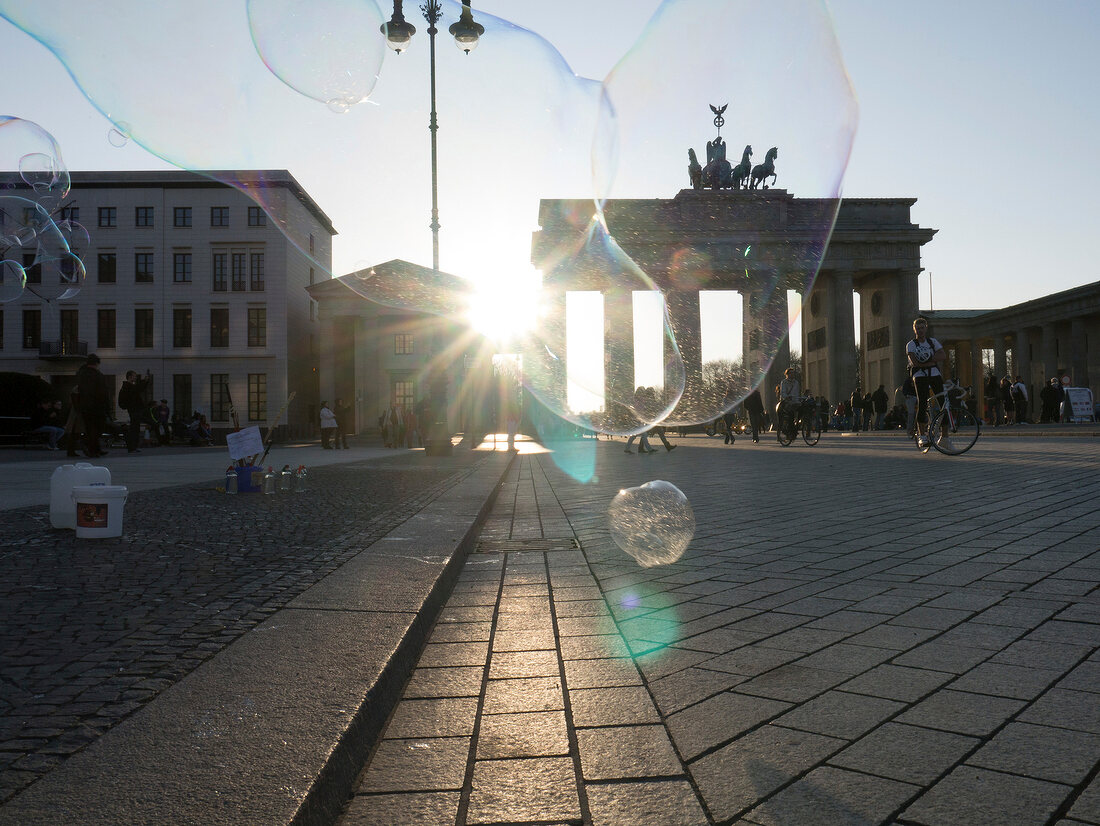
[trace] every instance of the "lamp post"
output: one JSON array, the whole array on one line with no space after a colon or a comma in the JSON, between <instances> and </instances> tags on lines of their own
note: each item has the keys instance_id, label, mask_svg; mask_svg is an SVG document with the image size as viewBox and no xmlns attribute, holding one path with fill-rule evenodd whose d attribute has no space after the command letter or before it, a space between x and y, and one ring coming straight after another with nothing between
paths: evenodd
<instances>
[{"instance_id":1,"label":"lamp post","mask_svg":"<svg viewBox=\"0 0 1100 826\"><path fill-rule=\"evenodd\" d=\"M431 141L431 190L432 202L430 226L433 238L433 271L439 272L439 231L437 153L437 137L435 37L438 32L436 25L442 17L442 6L440 0L425 0L420 9L428 25L430 64L430 117L429 126ZM449 428L447 424L447 374L443 372L430 380L429 397L432 419L425 450L430 455L451 455L452 449ZM380 27L388 46L399 54L407 48L416 30L403 16L403 0L394 0L392 19ZM470 0L464 0L459 20L449 27L449 32L455 39L456 45L466 54L476 47L485 27L473 20ZM430 353L433 361L439 350L433 337Z\"/></svg>"}]
</instances>

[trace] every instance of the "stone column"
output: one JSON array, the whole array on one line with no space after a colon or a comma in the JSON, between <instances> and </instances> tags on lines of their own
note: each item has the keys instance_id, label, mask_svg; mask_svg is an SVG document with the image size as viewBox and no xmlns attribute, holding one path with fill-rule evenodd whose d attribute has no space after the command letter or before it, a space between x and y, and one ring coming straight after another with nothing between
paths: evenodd
<instances>
[{"instance_id":1,"label":"stone column","mask_svg":"<svg viewBox=\"0 0 1100 826\"><path fill-rule=\"evenodd\" d=\"M830 379L829 390L829 400L848 399L856 385L853 297L853 279L851 270L838 270L833 272L829 280L829 318L827 346Z\"/></svg>"},{"instance_id":2,"label":"stone column","mask_svg":"<svg viewBox=\"0 0 1100 826\"><path fill-rule=\"evenodd\" d=\"M1085 317L1073 317L1070 321L1070 339L1071 359L1070 368L1072 385L1080 387L1087 387L1089 382L1088 367L1088 355L1086 321Z\"/></svg>"},{"instance_id":3,"label":"stone column","mask_svg":"<svg viewBox=\"0 0 1100 826\"><path fill-rule=\"evenodd\" d=\"M544 382L544 391L550 398L559 399L559 410L567 410L567 372L569 355L566 347L567 317L567 290L556 285L544 287L543 316L539 324L539 338L546 348L536 346L535 351L526 355L537 363L524 365L525 371L537 371L540 375L537 381Z\"/></svg>"},{"instance_id":4,"label":"stone column","mask_svg":"<svg viewBox=\"0 0 1100 826\"><path fill-rule=\"evenodd\" d=\"M319 354L319 380L320 398L334 404L336 389L337 357L338 341L339 337L337 319L329 313L322 311L319 320L320 331Z\"/></svg>"},{"instance_id":5,"label":"stone column","mask_svg":"<svg viewBox=\"0 0 1100 826\"><path fill-rule=\"evenodd\" d=\"M1021 327L1016 333L1015 340L1015 370L1012 376L1014 382L1016 374L1020 376L1028 390L1029 395L1028 406L1030 411L1032 404L1032 376L1029 333L1026 328Z\"/></svg>"},{"instance_id":6,"label":"stone column","mask_svg":"<svg viewBox=\"0 0 1100 826\"><path fill-rule=\"evenodd\" d=\"M774 351L775 355L767 372L766 385L769 392L782 380L784 372L790 365L790 351L787 296L785 287L780 279L779 283L764 299L764 304L761 310L761 335L765 353ZM804 386L805 378L800 376L800 381Z\"/></svg>"},{"instance_id":7,"label":"stone column","mask_svg":"<svg viewBox=\"0 0 1100 826\"><path fill-rule=\"evenodd\" d=\"M970 343L970 375L969 382L971 386L972 397L975 401L979 417L984 410L985 391L984 386L984 368L982 362L982 352L981 343L977 338L973 338Z\"/></svg>"},{"instance_id":8,"label":"stone column","mask_svg":"<svg viewBox=\"0 0 1100 826\"><path fill-rule=\"evenodd\" d=\"M995 334L993 342L994 360L994 372L995 376L998 380L1002 377L1007 374L1008 369L1007 365L1006 338L1003 334Z\"/></svg>"},{"instance_id":9,"label":"stone column","mask_svg":"<svg viewBox=\"0 0 1100 826\"><path fill-rule=\"evenodd\" d=\"M707 403L702 388L702 363L700 323L700 296L698 290L682 291L669 290L664 294L670 321L685 370L685 382L683 395L671 418L676 419L692 418L692 412L701 409ZM670 354L666 352L666 363Z\"/></svg>"},{"instance_id":10,"label":"stone column","mask_svg":"<svg viewBox=\"0 0 1100 826\"><path fill-rule=\"evenodd\" d=\"M612 424L627 419L631 414L622 406L633 404L635 385L633 323L633 296L630 289L610 288L603 291L604 309L605 349L604 408Z\"/></svg>"},{"instance_id":11,"label":"stone column","mask_svg":"<svg viewBox=\"0 0 1100 826\"><path fill-rule=\"evenodd\" d=\"M1041 328L1040 351L1043 369L1043 375L1042 380L1044 384L1049 382L1050 378L1057 376L1058 359L1057 332L1054 323L1044 323ZM1030 377L1025 376L1025 384L1029 383Z\"/></svg>"},{"instance_id":12,"label":"stone column","mask_svg":"<svg viewBox=\"0 0 1100 826\"><path fill-rule=\"evenodd\" d=\"M919 269L903 269L898 271L895 281L896 287L896 313L891 333L892 378L895 388L899 387L909 375L905 346L913 336L912 321L919 313L919 298L918 281Z\"/></svg>"}]
</instances>

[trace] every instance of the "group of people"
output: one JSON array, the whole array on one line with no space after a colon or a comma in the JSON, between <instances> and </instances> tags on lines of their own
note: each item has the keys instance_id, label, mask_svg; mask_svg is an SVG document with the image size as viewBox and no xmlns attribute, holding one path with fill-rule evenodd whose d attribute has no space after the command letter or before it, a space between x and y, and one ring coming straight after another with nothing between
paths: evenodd
<instances>
[{"instance_id":1,"label":"group of people","mask_svg":"<svg viewBox=\"0 0 1100 826\"><path fill-rule=\"evenodd\" d=\"M421 418L413 406L392 405L383 411L378 420L384 446L388 448L410 448L423 446L423 439L420 422Z\"/></svg>"}]
</instances>

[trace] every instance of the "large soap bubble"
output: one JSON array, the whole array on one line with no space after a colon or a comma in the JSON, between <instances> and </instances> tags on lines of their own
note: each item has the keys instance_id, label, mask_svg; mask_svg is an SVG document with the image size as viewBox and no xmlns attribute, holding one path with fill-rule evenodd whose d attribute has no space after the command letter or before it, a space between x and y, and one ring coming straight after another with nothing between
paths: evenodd
<instances>
[{"instance_id":1,"label":"large soap bubble","mask_svg":"<svg viewBox=\"0 0 1100 826\"><path fill-rule=\"evenodd\" d=\"M609 524L611 535L616 544L644 567L670 564L680 559L691 541L695 528L694 513L686 496L674 485L664 480L655 480L636 487L620 490L609 507Z\"/></svg>"},{"instance_id":2,"label":"large soap bubble","mask_svg":"<svg viewBox=\"0 0 1100 826\"><path fill-rule=\"evenodd\" d=\"M827 10L821 0L780 0L765 7L748 0L665 0L635 45L604 81L608 105L602 108L597 145L606 148L594 154L594 185L611 233L665 293L672 328L685 364L685 390L666 424L689 424L712 420L734 405L760 380L780 351L788 329L787 290L809 295L835 221L843 177L854 136L858 111ZM699 325L698 290L739 291L745 314L740 332L746 362L726 376L708 375L695 330ZM645 203L608 200L652 198L656 191L667 197L682 189L673 209L652 217L666 239L658 256L636 217ZM691 163L705 188L692 188L688 151ZM653 176L637 175L638 169L654 169Z\"/></svg>"},{"instance_id":3,"label":"large soap bubble","mask_svg":"<svg viewBox=\"0 0 1100 826\"><path fill-rule=\"evenodd\" d=\"M300 0L247 0L247 12L250 29L255 48L269 69L288 86L306 96L326 104L334 111L340 113L365 100L374 89L386 50L379 30L384 18L374 0L312 0L307 3Z\"/></svg>"}]
</instances>

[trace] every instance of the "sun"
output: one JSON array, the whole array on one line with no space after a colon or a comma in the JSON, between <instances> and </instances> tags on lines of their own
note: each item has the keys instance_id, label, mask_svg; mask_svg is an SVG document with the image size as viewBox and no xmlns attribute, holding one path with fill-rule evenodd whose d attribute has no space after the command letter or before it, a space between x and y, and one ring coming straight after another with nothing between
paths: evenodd
<instances>
[{"instance_id":1,"label":"sun","mask_svg":"<svg viewBox=\"0 0 1100 826\"><path fill-rule=\"evenodd\" d=\"M472 327L478 332L494 343L501 345L514 341L535 328L538 314L538 276L525 276L485 279L478 284L470 298L468 318Z\"/></svg>"}]
</instances>

